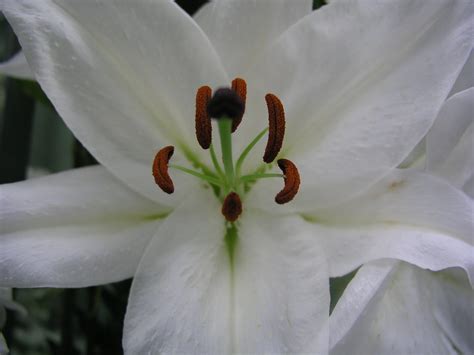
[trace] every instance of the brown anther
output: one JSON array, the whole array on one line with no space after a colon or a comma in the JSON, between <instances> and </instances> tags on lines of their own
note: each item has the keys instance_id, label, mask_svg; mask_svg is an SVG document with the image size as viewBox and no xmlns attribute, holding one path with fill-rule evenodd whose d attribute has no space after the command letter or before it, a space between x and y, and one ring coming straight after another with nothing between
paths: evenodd
<instances>
[{"instance_id":1,"label":"brown anther","mask_svg":"<svg viewBox=\"0 0 474 355\"><path fill-rule=\"evenodd\" d=\"M292 200L298 192L300 184L300 176L297 168L294 163L289 160L285 159L279 159L277 162L284 175L284 188L277 194L275 198L275 202L279 204L284 204Z\"/></svg>"},{"instance_id":2,"label":"brown anther","mask_svg":"<svg viewBox=\"0 0 474 355\"><path fill-rule=\"evenodd\" d=\"M231 222L235 222L239 217L242 212L242 203L240 197L237 193L233 192L230 192L226 197L224 200L221 211L227 221Z\"/></svg>"},{"instance_id":3,"label":"brown anther","mask_svg":"<svg viewBox=\"0 0 474 355\"><path fill-rule=\"evenodd\" d=\"M238 117L234 118L233 122L232 123L232 127L231 132L234 133L241 122L244 114L245 113L245 109L247 90L247 86L245 80L244 80L240 78L235 78L232 82L231 88L235 91L242 101L243 105L243 110L242 114Z\"/></svg>"},{"instance_id":4,"label":"brown anther","mask_svg":"<svg viewBox=\"0 0 474 355\"><path fill-rule=\"evenodd\" d=\"M174 193L174 186L171 178L168 173L168 163L174 152L174 146L166 146L159 151L156 155L154 159L152 170L153 175L156 183L163 191L169 194Z\"/></svg>"},{"instance_id":5,"label":"brown anther","mask_svg":"<svg viewBox=\"0 0 474 355\"><path fill-rule=\"evenodd\" d=\"M212 89L208 86L203 86L198 89L196 96L196 104L195 125L196 135L199 145L204 149L208 149L212 141L212 130L211 119L207 111L207 107L212 95Z\"/></svg>"},{"instance_id":6,"label":"brown anther","mask_svg":"<svg viewBox=\"0 0 474 355\"><path fill-rule=\"evenodd\" d=\"M265 96L265 99L267 104L269 119L269 124L268 139L263 158L263 161L267 163L271 163L276 157L281 149L284 137L285 129L285 117L283 105L277 96L270 93Z\"/></svg>"}]
</instances>

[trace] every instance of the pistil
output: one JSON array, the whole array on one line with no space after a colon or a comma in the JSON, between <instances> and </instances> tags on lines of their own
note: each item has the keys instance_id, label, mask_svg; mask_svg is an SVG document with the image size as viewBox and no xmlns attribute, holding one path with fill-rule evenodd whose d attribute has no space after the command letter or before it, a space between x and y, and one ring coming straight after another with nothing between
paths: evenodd
<instances>
[{"instance_id":1,"label":"pistil","mask_svg":"<svg viewBox=\"0 0 474 355\"><path fill-rule=\"evenodd\" d=\"M232 120L224 117L220 118L218 124L221 144L222 158L223 163L227 180L227 186L229 191L233 187L234 183L234 169L232 151L232 135L231 137Z\"/></svg>"}]
</instances>

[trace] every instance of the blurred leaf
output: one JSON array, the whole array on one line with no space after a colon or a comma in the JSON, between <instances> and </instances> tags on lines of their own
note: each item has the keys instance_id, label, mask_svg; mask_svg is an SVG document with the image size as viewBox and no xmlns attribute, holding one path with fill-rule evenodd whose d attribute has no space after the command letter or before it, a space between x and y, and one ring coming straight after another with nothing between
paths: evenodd
<instances>
[{"instance_id":1,"label":"blurred leaf","mask_svg":"<svg viewBox=\"0 0 474 355\"><path fill-rule=\"evenodd\" d=\"M30 156L30 166L37 169L42 169L51 173L71 169L74 165L73 157L74 137L63 121L56 112L53 107L44 105L41 103L37 103L35 110Z\"/></svg>"},{"instance_id":2,"label":"blurred leaf","mask_svg":"<svg viewBox=\"0 0 474 355\"><path fill-rule=\"evenodd\" d=\"M176 0L176 3L184 10L190 15L192 15L203 5L209 1L207 0Z\"/></svg>"},{"instance_id":3,"label":"blurred leaf","mask_svg":"<svg viewBox=\"0 0 474 355\"><path fill-rule=\"evenodd\" d=\"M327 4L328 3L324 0L313 0L313 10L316 10L323 6Z\"/></svg>"},{"instance_id":4,"label":"blurred leaf","mask_svg":"<svg viewBox=\"0 0 474 355\"><path fill-rule=\"evenodd\" d=\"M16 81L23 92L23 93L46 106L53 107L52 103L43 91L38 83L34 81L14 79Z\"/></svg>"},{"instance_id":5,"label":"blurred leaf","mask_svg":"<svg viewBox=\"0 0 474 355\"><path fill-rule=\"evenodd\" d=\"M25 179L29 158L29 152L31 131L35 101L25 94L17 80L9 78L4 81L5 104L2 108L2 114L0 120L0 167L0 183L16 182ZM3 40L5 45L5 54L8 58L19 50L18 40L9 26L2 21L1 32L0 36Z\"/></svg>"},{"instance_id":6,"label":"blurred leaf","mask_svg":"<svg viewBox=\"0 0 474 355\"><path fill-rule=\"evenodd\" d=\"M356 274L358 270L355 270L341 277L334 278L330 278L330 312L331 314L335 306L342 295L346 287Z\"/></svg>"}]
</instances>

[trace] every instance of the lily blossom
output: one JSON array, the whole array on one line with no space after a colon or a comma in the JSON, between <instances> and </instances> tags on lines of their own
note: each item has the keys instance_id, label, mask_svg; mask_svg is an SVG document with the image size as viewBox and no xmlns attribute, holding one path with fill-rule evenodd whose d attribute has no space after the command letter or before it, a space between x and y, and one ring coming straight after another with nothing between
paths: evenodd
<instances>
[{"instance_id":1,"label":"lily blossom","mask_svg":"<svg viewBox=\"0 0 474 355\"><path fill-rule=\"evenodd\" d=\"M434 271L459 265L473 277L470 209L473 202L449 184L422 173L409 177L395 169L428 131L471 49L473 4L467 1L335 2L311 13L311 1L212 1L192 19L172 1L141 1L4 0L0 7L19 37L24 53L40 85L74 134L103 166L80 169L1 187L0 285L15 287L83 287L134 277L125 320L123 345L126 353L263 353L312 352L320 354L328 352L329 276L340 276L369 261L391 256ZM227 117L210 123L213 130L220 129L221 149L206 151L209 125L210 102L218 96L219 87L226 87L223 114L240 117L243 102L244 116L235 133ZM284 176L274 166L262 163L268 116L270 120L269 144L277 152L284 132L283 145L278 157ZM296 186L300 180L299 193L280 207L273 199L283 186ZM248 89L244 100L232 81L244 77ZM232 163L232 152L244 152L251 146L242 165ZM212 154L223 157L222 164ZM217 143L216 132L210 141Z\"/></svg>"},{"instance_id":2,"label":"lily blossom","mask_svg":"<svg viewBox=\"0 0 474 355\"><path fill-rule=\"evenodd\" d=\"M474 352L474 343L471 334L474 324L474 291L463 271L454 269L434 273L400 261L390 260L370 262L361 267L337 304L331 316L331 345L331 354L344 354L349 351L354 354L381 353L455 353L459 351L466 354ZM473 121L474 88L472 87L452 95L443 105L438 117L426 138L426 155L424 159L427 172L444 179L453 186L462 190L473 199L472 182L474 178L473 144L474 140Z\"/></svg>"}]
</instances>

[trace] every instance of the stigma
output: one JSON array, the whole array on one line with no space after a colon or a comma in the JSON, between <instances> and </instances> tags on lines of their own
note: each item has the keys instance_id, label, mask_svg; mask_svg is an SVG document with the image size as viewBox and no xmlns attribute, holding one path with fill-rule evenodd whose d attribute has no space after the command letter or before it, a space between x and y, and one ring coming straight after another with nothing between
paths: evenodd
<instances>
[{"instance_id":1,"label":"stigma","mask_svg":"<svg viewBox=\"0 0 474 355\"><path fill-rule=\"evenodd\" d=\"M243 115L244 109L244 104L241 98L237 93L237 92L230 88L219 88L214 94L211 99L208 103L207 108L207 112L210 117L215 119L228 118L232 120L239 119L241 120Z\"/></svg>"},{"instance_id":2,"label":"stigma","mask_svg":"<svg viewBox=\"0 0 474 355\"><path fill-rule=\"evenodd\" d=\"M285 113L283 103L274 93L268 93L265 98L268 114L268 126L255 137L242 152L234 164L232 148L232 137L241 123L246 109L247 87L245 80L236 77L232 82L230 87L223 87L216 89L214 94L209 86L202 86L197 89L195 105L195 126L196 138L201 148L209 151L211 156L212 168L201 163L191 162L201 170L195 170L180 166L168 164L174 152L174 146L168 146L159 150L153 162L152 171L156 183L161 190L169 194L174 193L174 185L167 169L172 168L192 175L204 181L213 187L213 191L222 203L221 212L226 221L232 224L238 220L243 211L242 196L250 192L254 184L259 179L280 177L284 179L284 188L277 193L274 200L278 204L285 204L293 200L298 192L301 181L297 167L292 161L282 158L276 161L283 174L269 172L275 159L279 156L283 144L285 133ZM267 143L262 157L263 163L253 174L241 174L242 166L246 158L258 141L267 134ZM221 149L221 157L220 162L216 155L213 145L212 122L214 118L218 126Z\"/></svg>"}]
</instances>

